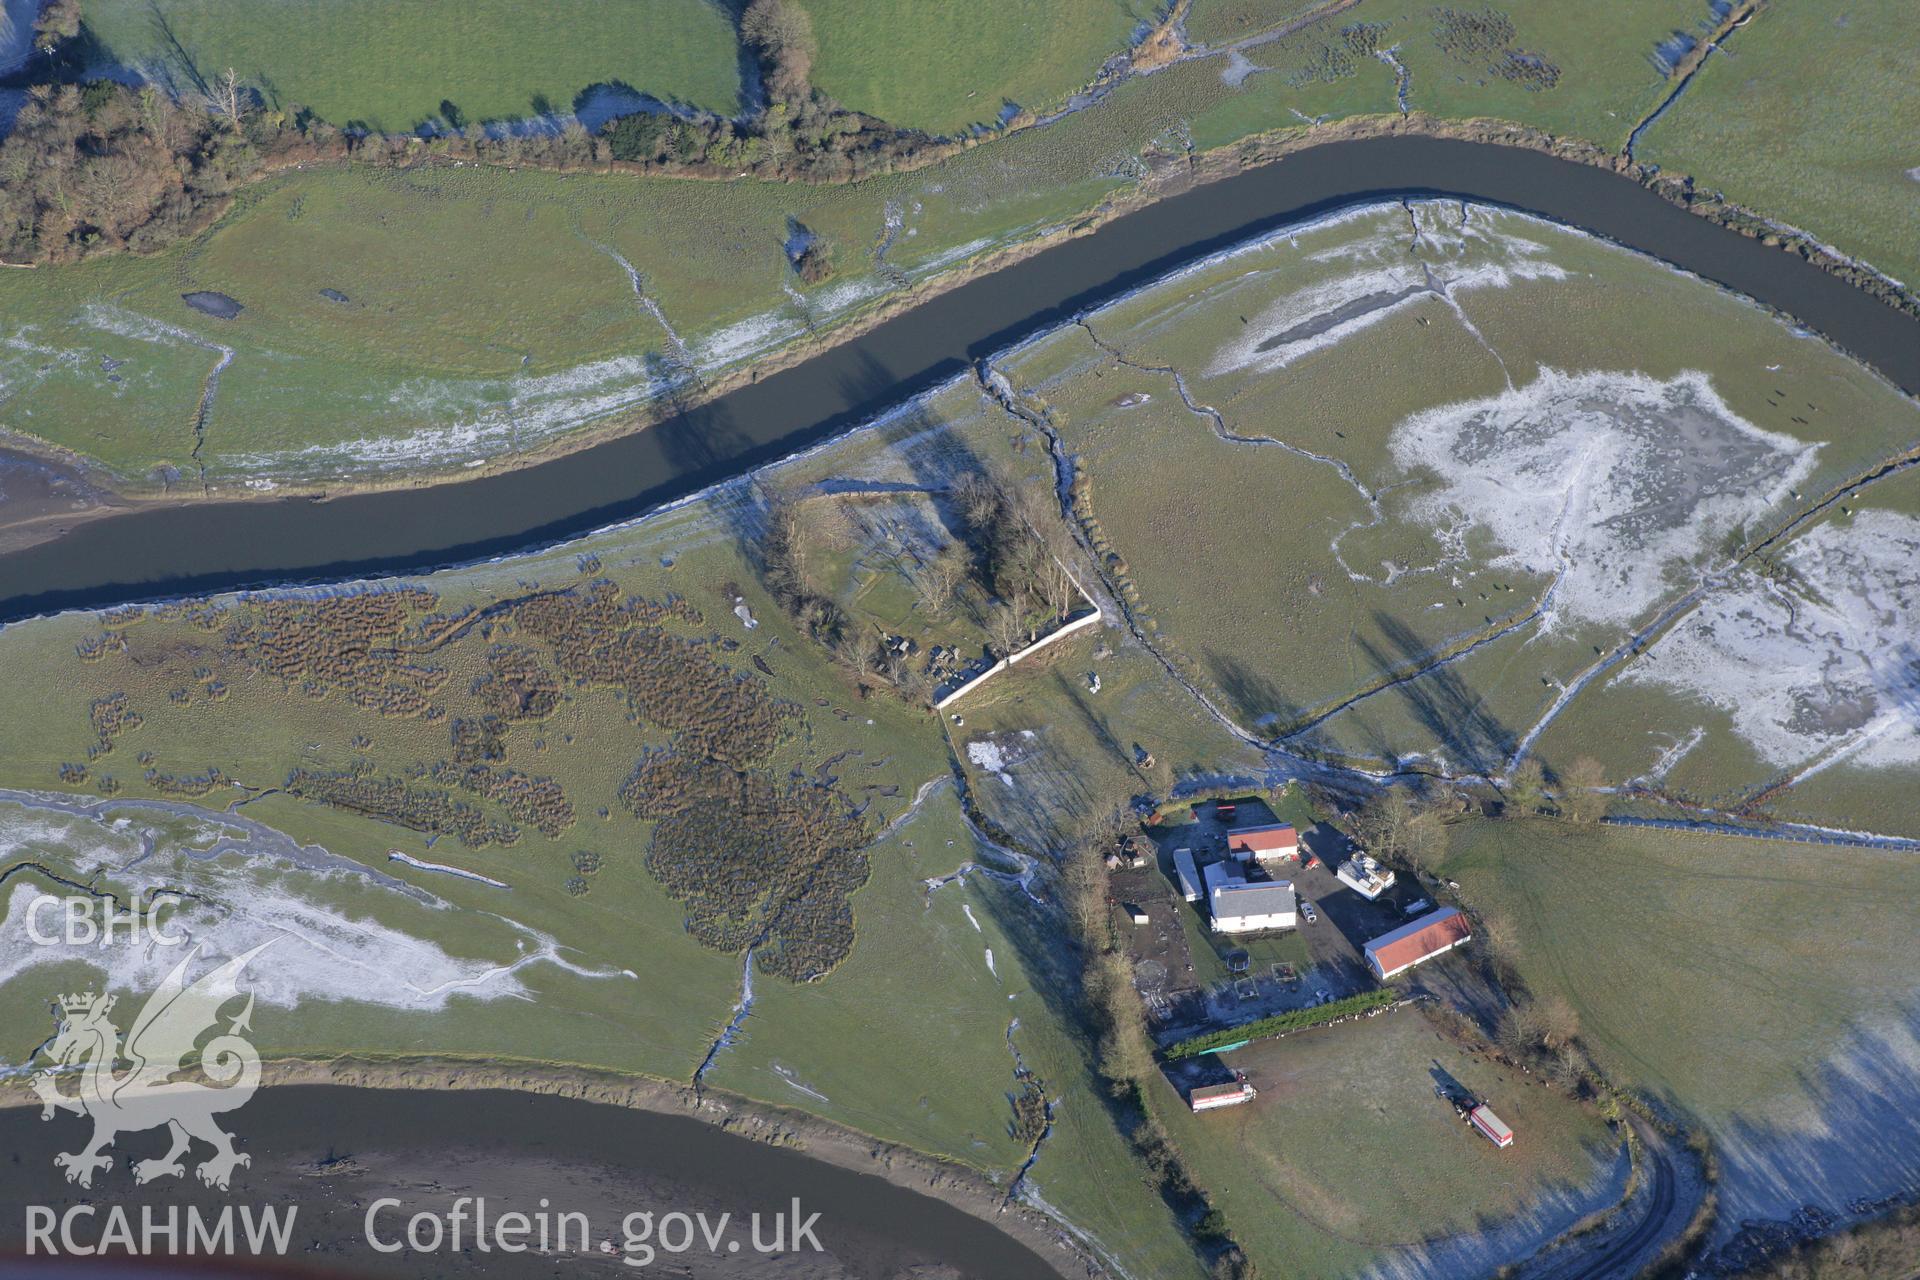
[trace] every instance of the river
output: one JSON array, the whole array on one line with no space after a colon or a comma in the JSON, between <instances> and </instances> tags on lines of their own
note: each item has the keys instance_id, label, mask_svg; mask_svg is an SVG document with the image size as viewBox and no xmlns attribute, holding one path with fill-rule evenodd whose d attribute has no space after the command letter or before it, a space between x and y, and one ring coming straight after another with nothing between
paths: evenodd
<instances>
[{"instance_id":1,"label":"river","mask_svg":"<svg viewBox=\"0 0 1920 1280\"><path fill-rule=\"evenodd\" d=\"M860 424L1024 337L1051 327L1211 252L1349 204L1405 196L1457 197L1520 209L1601 235L1751 296L1831 338L1911 393L1920 392L1920 323L1801 259L1692 215L1620 175L1518 147L1406 136L1332 142L1158 202L939 296L793 368L777 372L656 426L511 472L468 481L315 500L223 501L156 506L82 522L61 537L0 556L0 623L52 611L254 586L416 572L530 549L634 516Z\"/></svg>"},{"instance_id":2,"label":"river","mask_svg":"<svg viewBox=\"0 0 1920 1280\"><path fill-rule=\"evenodd\" d=\"M101 1239L109 1205L124 1206L138 1232L142 1212L214 1215L224 1208L296 1210L283 1263L196 1260L174 1275L451 1276L639 1275L772 1277L801 1280L917 1275L995 1280L1057 1280L1060 1274L1019 1241L946 1202L785 1149L730 1134L698 1120L564 1098L503 1091L445 1093L314 1085L263 1086L245 1106L219 1118L251 1160L224 1192L200 1185L191 1168L210 1149L196 1145L186 1175L134 1187L126 1161L160 1155L167 1145L162 1131L123 1135L111 1153L121 1157L89 1193L62 1180L52 1164L55 1153L80 1149L90 1126L69 1114L43 1124L34 1108L0 1108L0 1146L12 1158L0 1166L0 1274L34 1274L22 1256L34 1207L59 1222L78 1205L95 1206L72 1220L78 1244ZM489 1227L492 1249L477 1248L473 1227L482 1214L489 1224L522 1212L536 1231L547 1213L548 1252L502 1253L497 1229ZM68 1263L57 1275L151 1275L140 1265L75 1273ZM564 1250L558 1249L561 1212L583 1215L585 1231L574 1222ZM694 1219L693 1247L674 1253L682 1238L674 1213ZM453 1247L453 1214L468 1197L460 1248ZM409 1230L417 1213L438 1223L439 1247L427 1225ZM785 1249L772 1253L777 1216ZM650 1212L650 1225L629 1216Z\"/></svg>"}]
</instances>

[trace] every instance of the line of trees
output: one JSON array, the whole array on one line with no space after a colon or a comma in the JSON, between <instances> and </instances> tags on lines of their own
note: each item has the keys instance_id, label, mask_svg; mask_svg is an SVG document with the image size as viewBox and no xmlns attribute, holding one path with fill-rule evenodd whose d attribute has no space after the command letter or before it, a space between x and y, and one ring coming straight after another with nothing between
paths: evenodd
<instances>
[{"instance_id":1,"label":"line of trees","mask_svg":"<svg viewBox=\"0 0 1920 1280\"><path fill-rule=\"evenodd\" d=\"M1290 1010L1238 1026L1219 1029L1178 1041L1166 1047L1165 1056L1170 1061L1194 1057L1243 1042L1268 1038L1294 1031L1322 1025L1385 1007L1401 998L1400 993L1390 988L1376 988L1321 1005Z\"/></svg>"},{"instance_id":2,"label":"line of trees","mask_svg":"<svg viewBox=\"0 0 1920 1280\"><path fill-rule=\"evenodd\" d=\"M1510 771L1505 787L1508 812L1515 817L1532 817L1547 812L1579 826L1594 826L1605 814L1610 796L1602 790L1607 781L1604 766L1592 757L1579 757L1550 784L1546 769L1537 757L1528 755Z\"/></svg>"},{"instance_id":3,"label":"line of trees","mask_svg":"<svg viewBox=\"0 0 1920 1280\"><path fill-rule=\"evenodd\" d=\"M990 638L999 655L1006 656L1027 644L1033 636L1069 614L1080 596L1064 565L1068 550L1059 540L1058 521L1036 501L1030 490L983 471L974 471L961 475L952 488L951 504L960 525L961 545L950 550L951 561L933 574L933 583L971 581L994 602L986 620ZM928 600L937 611L951 605L952 589L945 600Z\"/></svg>"},{"instance_id":4,"label":"line of trees","mask_svg":"<svg viewBox=\"0 0 1920 1280\"><path fill-rule=\"evenodd\" d=\"M1068 856L1062 875L1062 899L1080 960L1080 1008L1095 1047L1096 1068L1106 1086L1112 1115L1132 1149L1153 1176L1160 1195L1183 1221L1214 1276L1222 1280L1255 1280L1255 1263L1232 1237L1227 1218L1192 1177L1172 1139L1148 1105L1148 1091L1158 1070L1141 1000L1135 987L1132 959L1115 932L1105 853L1134 823L1125 809L1116 811L1099 832Z\"/></svg>"},{"instance_id":5,"label":"line of trees","mask_svg":"<svg viewBox=\"0 0 1920 1280\"><path fill-rule=\"evenodd\" d=\"M197 232L225 210L235 186L267 168L334 159L405 166L436 158L564 170L605 169L620 164L686 176L720 178L746 173L777 180L836 182L928 163L971 141L935 138L849 110L811 85L814 46L810 20L793 0L753 0L740 15L740 37L757 62L766 92L765 106L743 121L710 114L635 113L614 119L592 134L574 120L546 130L502 130L464 121L452 104L443 103L444 120L418 134L387 135L327 120L301 105L273 103L229 69L190 97L175 97L158 85L127 86L104 80L65 84L58 77L82 74L57 52L82 31L80 0L53 0L34 27L46 83L34 86L13 132L0 147L0 257L11 262L58 262L111 251L152 251ZM833 269L826 245L794 265L809 280L824 279Z\"/></svg>"}]
</instances>

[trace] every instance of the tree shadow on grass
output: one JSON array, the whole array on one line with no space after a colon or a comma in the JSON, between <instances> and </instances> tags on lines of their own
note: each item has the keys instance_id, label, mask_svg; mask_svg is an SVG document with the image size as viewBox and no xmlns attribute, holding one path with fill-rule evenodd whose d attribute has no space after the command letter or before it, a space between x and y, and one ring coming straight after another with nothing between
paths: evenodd
<instances>
[{"instance_id":1,"label":"tree shadow on grass","mask_svg":"<svg viewBox=\"0 0 1920 1280\"><path fill-rule=\"evenodd\" d=\"M1250 722L1250 727L1262 728L1290 723L1300 716L1302 708L1282 692L1279 684L1265 673L1257 670L1239 658L1208 646L1203 648L1201 656L1211 677L1238 712Z\"/></svg>"},{"instance_id":2,"label":"tree shadow on grass","mask_svg":"<svg viewBox=\"0 0 1920 1280\"><path fill-rule=\"evenodd\" d=\"M1371 617L1382 638L1379 644L1363 635L1354 639L1373 671L1383 674L1427 669L1394 685L1387 692L1401 701L1417 724L1429 735L1433 747L1456 767L1478 772L1497 772L1517 745L1516 735L1485 706L1485 695L1462 678L1454 664L1433 665L1432 649L1398 618L1377 610Z\"/></svg>"}]
</instances>

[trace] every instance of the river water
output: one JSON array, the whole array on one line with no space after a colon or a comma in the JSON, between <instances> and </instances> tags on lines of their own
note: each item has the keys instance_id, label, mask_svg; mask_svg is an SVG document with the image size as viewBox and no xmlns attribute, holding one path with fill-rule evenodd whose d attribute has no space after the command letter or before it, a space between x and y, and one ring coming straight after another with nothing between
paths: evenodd
<instances>
[{"instance_id":1,"label":"river water","mask_svg":"<svg viewBox=\"0 0 1920 1280\"><path fill-rule=\"evenodd\" d=\"M346 497L170 506L104 517L55 540L0 557L0 620L184 593L429 569L528 549L628 518L848 429L1009 345L1213 252L1345 205L1400 196L1453 196L1522 209L1602 235L1757 298L1830 337L1911 392L1920 389L1920 324L1802 261L1688 214L1619 176L1523 150L1433 139L1391 138L1329 144L1157 204L936 298L858 338L658 426L509 474L419 489ZM1057 1274L1027 1247L945 1202L693 1121L556 1098L500 1092L444 1094L307 1086L264 1088L231 1122L253 1160L224 1195L179 1178L135 1190L123 1160L93 1197L60 1179L52 1155L79 1147L87 1126L74 1116L43 1125L35 1110L0 1110L0 1251L23 1247L27 1206L280 1204L299 1207L288 1274L628 1274L814 1276L972 1275L1013 1279ZM384 1197L399 1201L378 1224L390 1244L415 1212L444 1217L460 1196L486 1196L493 1212L577 1211L593 1225L589 1251L535 1256L461 1250L377 1252L365 1237L367 1208ZM826 1250L761 1257L742 1234L745 1253L659 1253L648 1268L632 1269L627 1215L639 1211L774 1216L799 1196ZM136 1156L159 1154L158 1133L123 1140ZM0 1271L23 1265L0 1252Z\"/></svg>"},{"instance_id":2,"label":"river water","mask_svg":"<svg viewBox=\"0 0 1920 1280\"><path fill-rule=\"evenodd\" d=\"M79 1204L95 1208L72 1219L77 1244L99 1241L109 1205L124 1206L137 1230L143 1212L215 1215L223 1209L296 1209L285 1256L214 1264L203 1257L165 1275L464 1276L634 1275L776 1277L780 1280L901 1277L1057 1280L1060 1273L1009 1235L945 1202L781 1148L745 1139L696 1120L568 1099L503 1091L443 1093L320 1086L268 1086L220 1121L251 1160L225 1192L201 1186L191 1168L210 1149L196 1144L186 1174L135 1186L127 1161L161 1155L166 1145L162 1131L123 1135L111 1153L120 1157L89 1192L67 1183L51 1163L57 1152L79 1150L91 1126L67 1113L43 1124L36 1108L0 1108L0 1275L26 1274L29 1212L50 1213L58 1223ZM549 1247L559 1243L559 1213L583 1215L561 1249L513 1254L476 1246L474 1201L483 1198L489 1224L517 1211L531 1220L535 1244L541 1213L548 1213ZM675 1212L695 1220L691 1248L670 1253L683 1239ZM459 1249L453 1246L452 1214L468 1198ZM95 1271L49 1270L46 1274L154 1274L132 1267ZM409 1228L418 1213L439 1223L439 1247L427 1225ZM782 1251L760 1251L775 1243L777 1217Z\"/></svg>"},{"instance_id":3,"label":"river water","mask_svg":"<svg viewBox=\"0 0 1920 1280\"><path fill-rule=\"evenodd\" d=\"M1398 136L1327 144L1155 204L935 298L864 335L654 427L511 473L430 487L316 500L234 501L160 507L98 518L52 541L0 556L0 622L70 607L93 607L178 594L423 570L530 549L633 516L851 428L1003 348L1209 253L1348 204L1401 196L1454 196L1517 208L1585 229L1673 263L1773 306L1841 344L1910 392L1920 391L1920 323L1800 259L1691 215L1621 176L1527 150L1448 140Z\"/></svg>"}]
</instances>

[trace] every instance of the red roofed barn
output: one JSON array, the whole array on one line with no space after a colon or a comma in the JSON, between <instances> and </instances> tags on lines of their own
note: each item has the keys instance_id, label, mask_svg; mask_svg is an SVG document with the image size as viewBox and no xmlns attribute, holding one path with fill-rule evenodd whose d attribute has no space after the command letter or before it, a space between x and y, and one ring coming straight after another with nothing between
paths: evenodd
<instances>
[{"instance_id":1,"label":"red roofed barn","mask_svg":"<svg viewBox=\"0 0 1920 1280\"><path fill-rule=\"evenodd\" d=\"M1256 859L1262 862L1297 859L1299 852L1299 837L1292 824L1275 824L1228 831L1227 846L1230 853L1243 862Z\"/></svg>"},{"instance_id":2,"label":"red roofed barn","mask_svg":"<svg viewBox=\"0 0 1920 1280\"><path fill-rule=\"evenodd\" d=\"M1368 964L1380 979L1385 980L1470 940L1471 934L1467 918L1455 908L1449 906L1368 942L1364 949Z\"/></svg>"}]
</instances>

